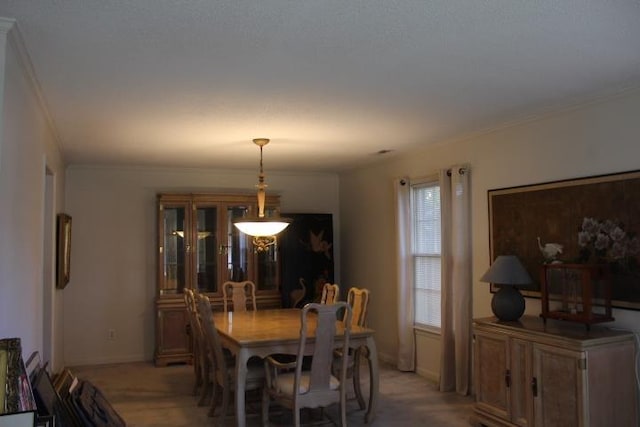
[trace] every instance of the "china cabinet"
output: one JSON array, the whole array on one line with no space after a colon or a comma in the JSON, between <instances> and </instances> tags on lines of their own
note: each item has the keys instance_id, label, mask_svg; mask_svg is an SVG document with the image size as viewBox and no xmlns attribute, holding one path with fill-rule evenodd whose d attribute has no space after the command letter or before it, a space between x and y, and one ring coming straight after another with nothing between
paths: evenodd
<instances>
[{"instance_id":1,"label":"china cabinet","mask_svg":"<svg viewBox=\"0 0 640 427\"><path fill-rule=\"evenodd\" d=\"M597 326L587 330L581 325L549 319L545 322L539 317L523 316L520 321L504 322L489 318L474 320L474 367L476 400L474 410L476 424L490 426L626 426L637 425L638 418L636 400L634 335L630 332L616 331Z\"/></svg>"},{"instance_id":2,"label":"china cabinet","mask_svg":"<svg viewBox=\"0 0 640 427\"><path fill-rule=\"evenodd\" d=\"M257 210L255 195L228 194L160 193L157 198L158 213L157 248L156 342L155 363L159 365L181 362L191 362L192 356L190 338L187 329L188 322L184 306L183 289L190 288L208 295L215 310L222 307L222 282L250 280L256 284L256 299L259 308L276 308L281 306L279 252L277 243L264 252L255 252L250 238L237 230L233 223L235 218L251 215ZM267 196L265 214L274 215L279 209L279 196Z\"/></svg>"}]
</instances>

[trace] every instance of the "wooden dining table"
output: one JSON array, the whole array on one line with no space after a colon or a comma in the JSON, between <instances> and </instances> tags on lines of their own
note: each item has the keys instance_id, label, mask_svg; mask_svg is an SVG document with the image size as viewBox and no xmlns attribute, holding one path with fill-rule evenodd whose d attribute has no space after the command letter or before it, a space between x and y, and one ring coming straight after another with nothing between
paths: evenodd
<instances>
[{"instance_id":1,"label":"wooden dining table","mask_svg":"<svg viewBox=\"0 0 640 427\"><path fill-rule=\"evenodd\" d=\"M237 426L242 427L246 426L245 407L245 389L247 373L247 361L252 357L257 356L263 358L273 354L297 354L299 341L301 320L301 309L272 309L255 311L237 312L216 312L213 316L215 326L219 333L222 345L234 354L236 362L235 371L235 404ZM365 423L373 421L378 400L379 376L377 353L374 337L374 330L364 327L352 326L349 343L350 348L366 347L368 351L363 352L368 360L370 383L369 403L365 415ZM342 322L337 321L335 343L340 346L344 333ZM305 351L313 352L314 337L313 324L312 322Z\"/></svg>"}]
</instances>

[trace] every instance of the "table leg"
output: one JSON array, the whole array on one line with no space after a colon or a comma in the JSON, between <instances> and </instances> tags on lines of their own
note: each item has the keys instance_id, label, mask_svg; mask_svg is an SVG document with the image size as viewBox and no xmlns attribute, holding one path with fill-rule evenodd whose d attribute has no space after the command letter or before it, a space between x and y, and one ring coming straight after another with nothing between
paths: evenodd
<instances>
[{"instance_id":1,"label":"table leg","mask_svg":"<svg viewBox=\"0 0 640 427\"><path fill-rule=\"evenodd\" d=\"M235 380L236 378L235 391L236 421L238 427L245 427L246 423L245 414L245 397L246 379L248 371L247 364L248 358L248 353L245 349L241 349L236 356L236 371Z\"/></svg>"},{"instance_id":2,"label":"table leg","mask_svg":"<svg viewBox=\"0 0 640 427\"><path fill-rule=\"evenodd\" d=\"M365 423L371 423L375 417L379 391L379 372L377 350L374 338L368 336L366 345L368 350L367 355L369 368L370 384L369 402L368 409L365 415Z\"/></svg>"}]
</instances>

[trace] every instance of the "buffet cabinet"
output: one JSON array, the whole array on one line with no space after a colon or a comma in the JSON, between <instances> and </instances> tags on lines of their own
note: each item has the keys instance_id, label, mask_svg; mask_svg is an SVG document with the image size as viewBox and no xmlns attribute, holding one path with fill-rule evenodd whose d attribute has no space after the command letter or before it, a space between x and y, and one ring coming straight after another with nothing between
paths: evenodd
<instances>
[{"instance_id":1,"label":"buffet cabinet","mask_svg":"<svg viewBox=\"0 0 640 427\"><path fill-rule=\"evenodd\" d=\"M210 297L214 311L222 309L222 282L250 280L256 284L256 299L259 308L276 308L281 306L279 246L277 242L266 251L262 252L255 251L250 237L243 234L233 225L233 219L257 214L257 199L255 194L226 194L162 193L157 196L157 271L155 364L160 365L192 361L192 346L183 296L184 288L191 288ZM266 196L265 216L276 215L279 209L279 196Z\"/></svg>"},{"instance_id":2,"label":"buffet cabinet","mask_svg":"<svg viewBox=\"0 0 640 427\"><path fill-rule=\"evenodd\" d=\"M493 318L474 319L474 378L476 399L474 409L476 425L496 426L638 426L635 374L635 353L634 336L631 332L617 331L601 328L587 330L584 326L555 320L547 320L546 325L540 317L524 316L517 322L503 322Z\"/></svg>"}]
</instances>

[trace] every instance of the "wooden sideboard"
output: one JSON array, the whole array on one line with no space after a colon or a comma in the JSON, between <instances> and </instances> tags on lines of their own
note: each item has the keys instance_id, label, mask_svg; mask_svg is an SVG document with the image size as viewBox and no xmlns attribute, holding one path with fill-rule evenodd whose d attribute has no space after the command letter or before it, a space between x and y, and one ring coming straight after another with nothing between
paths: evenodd
<instances>
[{"instance_id":1,"label":"wooden sideboard","mask_svg":"<svg viewBox=\"0 0 640 427\"><path fill-rule=\"evenodd\" d=\"M638 426L638 415L635 364L635 345L633 333L599 327L588 330L582 325L547 319L546 326L540 317L523 316L518 322L503 322L493 318L474 319L474 367L476 400L474 410L475 419L478 425L495 426Z\"/></svg>"}]
</instances>

